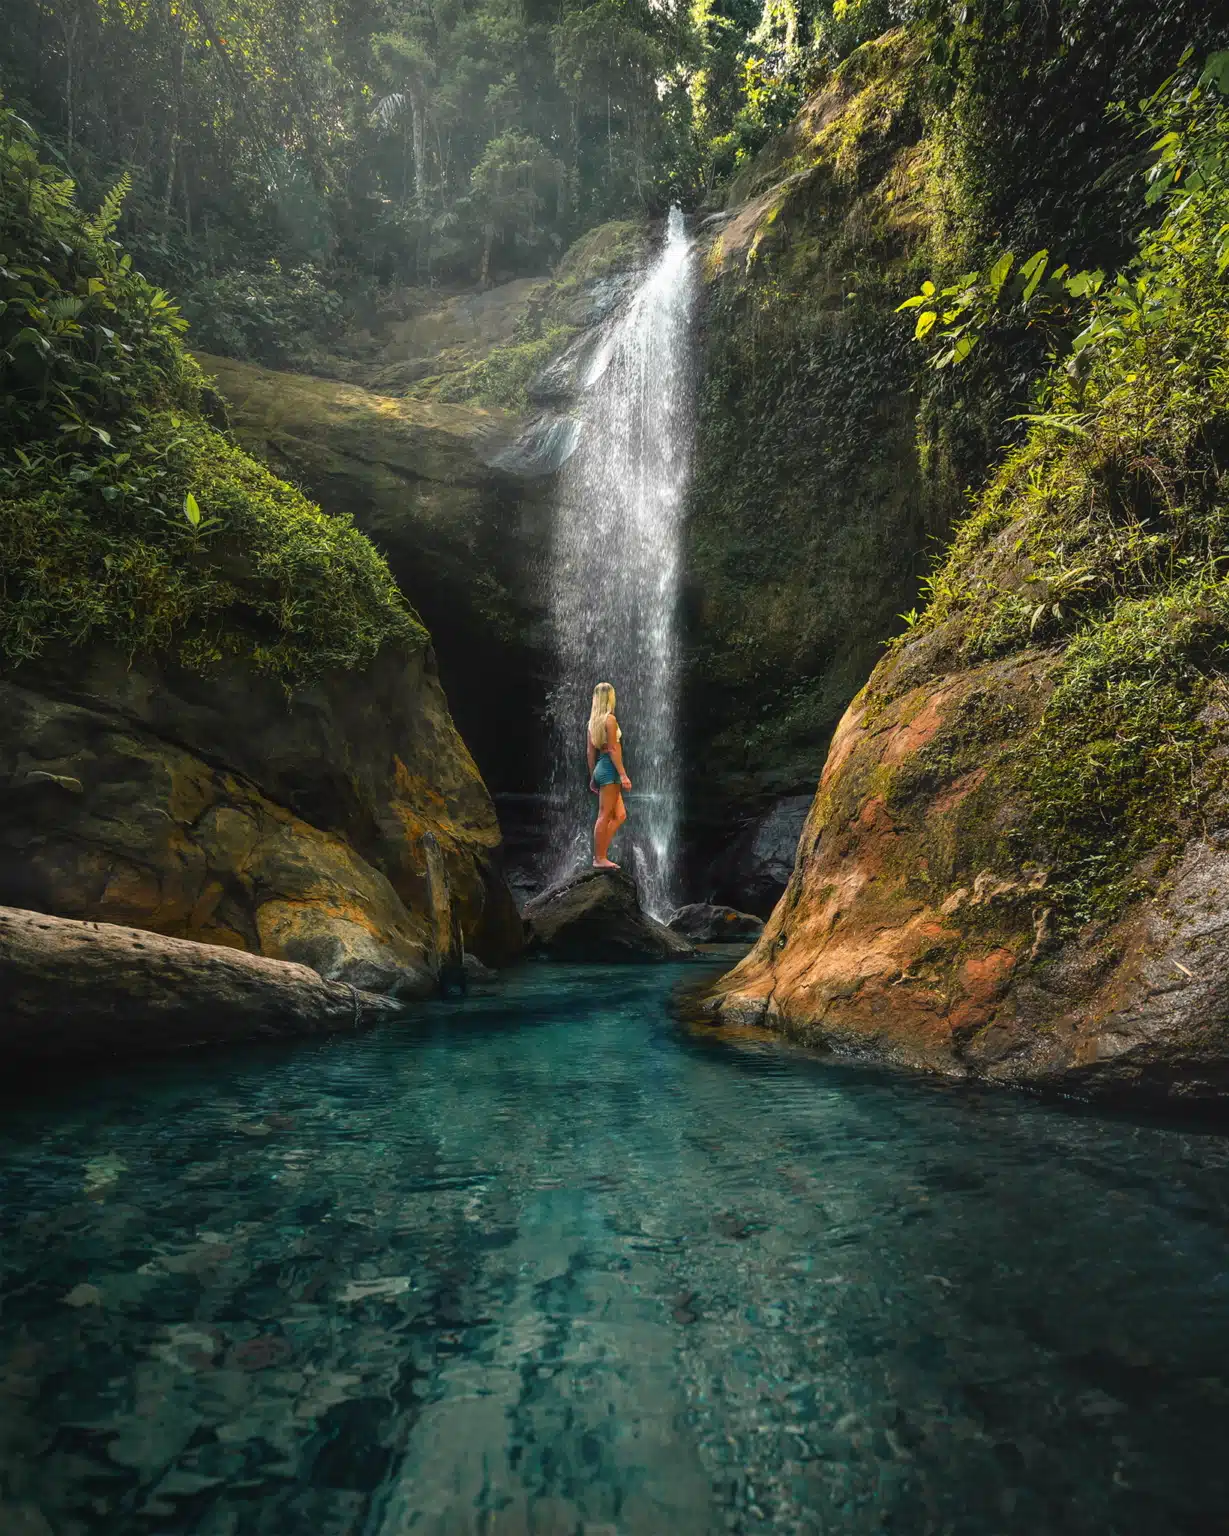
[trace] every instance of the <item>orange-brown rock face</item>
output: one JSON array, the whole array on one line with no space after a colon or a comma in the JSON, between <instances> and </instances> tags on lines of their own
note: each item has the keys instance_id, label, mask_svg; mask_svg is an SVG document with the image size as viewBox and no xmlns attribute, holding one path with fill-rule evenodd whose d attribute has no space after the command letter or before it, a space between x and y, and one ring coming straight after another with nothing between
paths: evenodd
<instances>
[{"instance_id":1,"label":"orange-brown rock face","mask_svg":"<svg viewBox=\"0 0 1229 1536\"><path fill-rule=\"evenodd\" d=\"M919 669L907 649L878 668L869 688L847 712L834 738L788 887L753 951L719 985L710 1005L724 1022L762 1024L835 1053L942 1073L1081 1091L1211 1099L1229 1097L1229 926L1223 919L1224 893L1229 892L1229 854L1207 842L1190 843L1166 881L1111 925L1099 925L1057 944L1052 938L1045 865L1031 858L1012 777L1013 749L1036 722L1052 686L1056 653L1035 651L908 685L907 668Z\"/></svg>"},{"instance_id":2,"label":"orange-brown rock face","mask_svg":"<svg viewBox=\"0 0 1229 1536\"><path fill-rule=\"evenodd\" d=\"M0 680L4 725L0 732L0 898L12 905L74 918L92 918L302 963L364 989L412 996L432 990L439 958L461 933L467 947L495 963L511 958L523 944L516 907L491 860L501 839L493 805L451 720L428 651L390 650L362 674L322 678L288 700L278 685L239 665L201 678L148 660L132 665L100 648L60 669L47 665L19 681Z\"/></svg>"}]
</instances>

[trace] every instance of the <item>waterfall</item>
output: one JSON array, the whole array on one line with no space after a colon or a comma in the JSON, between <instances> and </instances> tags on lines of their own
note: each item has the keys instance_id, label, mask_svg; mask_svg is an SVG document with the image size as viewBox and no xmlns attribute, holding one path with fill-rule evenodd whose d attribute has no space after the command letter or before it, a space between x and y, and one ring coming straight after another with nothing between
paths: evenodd
<instances>
[{"instance_id":1,"label":"waterfall","mask_svg":"<svg viewBox=\"0 0 1229 1536\"><path fill-rule=\"evenodd\" d=\"M647 909L661 917L673 905L681 781L677 718L679 671L678 603L683 508L690 454L692 417L689 322L695 287L693 248L678 208L670 211L665 244L640 286L611 320L585 372L579 410L580 442L562 471L554 528L549 597L559 674L551 702L554 743L551 844L557 877L589 861L596 800L587 790L584 735L593 687L600 680L614 683L632 792L627 796L629 817L612 850L613 857L636 872Z\"/></svg>"}]
</instances>

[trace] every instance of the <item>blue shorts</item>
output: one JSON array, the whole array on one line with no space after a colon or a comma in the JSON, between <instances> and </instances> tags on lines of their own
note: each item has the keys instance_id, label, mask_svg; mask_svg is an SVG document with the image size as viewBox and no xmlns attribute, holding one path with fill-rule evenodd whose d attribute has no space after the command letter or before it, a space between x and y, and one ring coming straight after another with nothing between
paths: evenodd
<instances>
[{"instance_id":1,"label":"blue shorts","mask_svg":"<svg viewBox=\"0 0 1229 1536\"><path fill-rule=\"evenodd\" d=\"M609 753L604 751L598 757L592 775L593 782L600 788L620 783L620 776Z\"/></svg>"}]
</instances>

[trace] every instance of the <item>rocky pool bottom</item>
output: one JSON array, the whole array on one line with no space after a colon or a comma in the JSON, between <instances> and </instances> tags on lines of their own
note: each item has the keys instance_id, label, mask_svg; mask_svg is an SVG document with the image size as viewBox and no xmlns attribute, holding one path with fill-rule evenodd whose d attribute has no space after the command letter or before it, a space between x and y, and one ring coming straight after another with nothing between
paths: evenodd
<instances>
[{"instance_id":1,"label":"rocky pool bottom","mask_svg":"<svg viewBox=\"0 0 1229 1536\"><path fill-rule=\"evenodd\" d=\"M778 1532L971 1536L1203 1536L1222 1532L1229 1493L1229 1142L1209 1131L1099 1116L1009 1095L859 1073L768 1040L687 1032L670 1014L671 992L695 967L596 968L526 965L491 995L435 1005L368 1035L203 1055L8 1095L0 1131L0 1529L8 1536L332 1536Z\"/></svg>"}]
</instances>

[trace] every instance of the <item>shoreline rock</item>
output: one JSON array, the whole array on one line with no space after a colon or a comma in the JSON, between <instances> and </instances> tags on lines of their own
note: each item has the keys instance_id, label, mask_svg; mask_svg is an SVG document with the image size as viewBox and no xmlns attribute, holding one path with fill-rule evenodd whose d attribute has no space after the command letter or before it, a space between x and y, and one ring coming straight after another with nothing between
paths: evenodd
<instances>
[{"instance_id":1,"label":"shoreline rock","mask_svg":"<svg viewBox=\"0 0 1229 1536\"><path fill-rule=\"evenodd\" d=\"M670 930L694 943L748 943L757 940L764 929L764 921L756 915L723 905L708 903L692 903L676 909L667 925Z\"/></svg>"},{"instance_id":2,"label":"shoreline rock","mask_svg":"<svg viewBox=\"0 0 1229 1536\"><path fill-rule=\"evenodd\" d=\"M762 814L745 827L735 840L714 860L707 873L708 901L729 906L766 920L783 894L793 870L798 844L813 798L809 793L779 798Z\"/></svg>"},{"instance_id":3,"label":"shoreline rock","mask_svg":"<svg viewBox=\"0 0 1229 1536\"><path fill-rule=\"evenodd\" d=\"M0 906L0 1059L10 1063L63 1063L167 1053L203 1045L298 1037L363 1027L400 1012L395 1003L339 982L326 981L305 965L112 924L75 920Z\"/></svg>"},{"instance_id":4,"label":"shoreline rock","mask_svg":"<svg viewBox=\"0 0 1229 1536\"><path fill-rule=\"evenodd\" d=\"M715 985L702 1009L714 1023L761 1026L837 1056L950 1077L1092 1098L1201 1107L1229 1105L1229 933L1222 894L1229 888L1229 847L1221 836L1193 840L1164 876L1117 917L1063 937L1054 934L1045 867L990 863L994 840L972 835L979 826L998 831L1019 808L1004 792L1000 763L1050 695L1055 658L1039 650L926 681L872 712L864 695L851 706L834 740L788 887L753 950ZM976 738L972 768L952 756L970 701L1012 701L1011 730Z\"/></svg>"},{"instance_id":5,"label":"shoreline rock","mask_svg":"<svg viewBox=\"0 0 1229 1536\"><path fill-rule=\"evenodd\" d=\"M635 880L625 871L588 869L577 872L527 902L524 912L528 950L567 960L606 962L685 959L696 953L691 943L643 911Z\"/></svg>"},{"instance_id":6,"label":"shoreline rock","mask_svg":"<svg viewBox=\"0 0 1229 1536\"><path fill-rule=\"evenodd\" d=\"M0 682L5 723L0 732L0 905L134 927L308 965L332 980L400 996L427 995L459 922L466 946L492 965L514 959L522 944L519 916L497 866L501 832L486 788L452 722L428 651L387 647L362 673L328 673L288 699L278 683L237 662L223 662L205 677L147 657L131 661L100 645L83 655L56 653Z\"/></svg>"}]
</instances>

